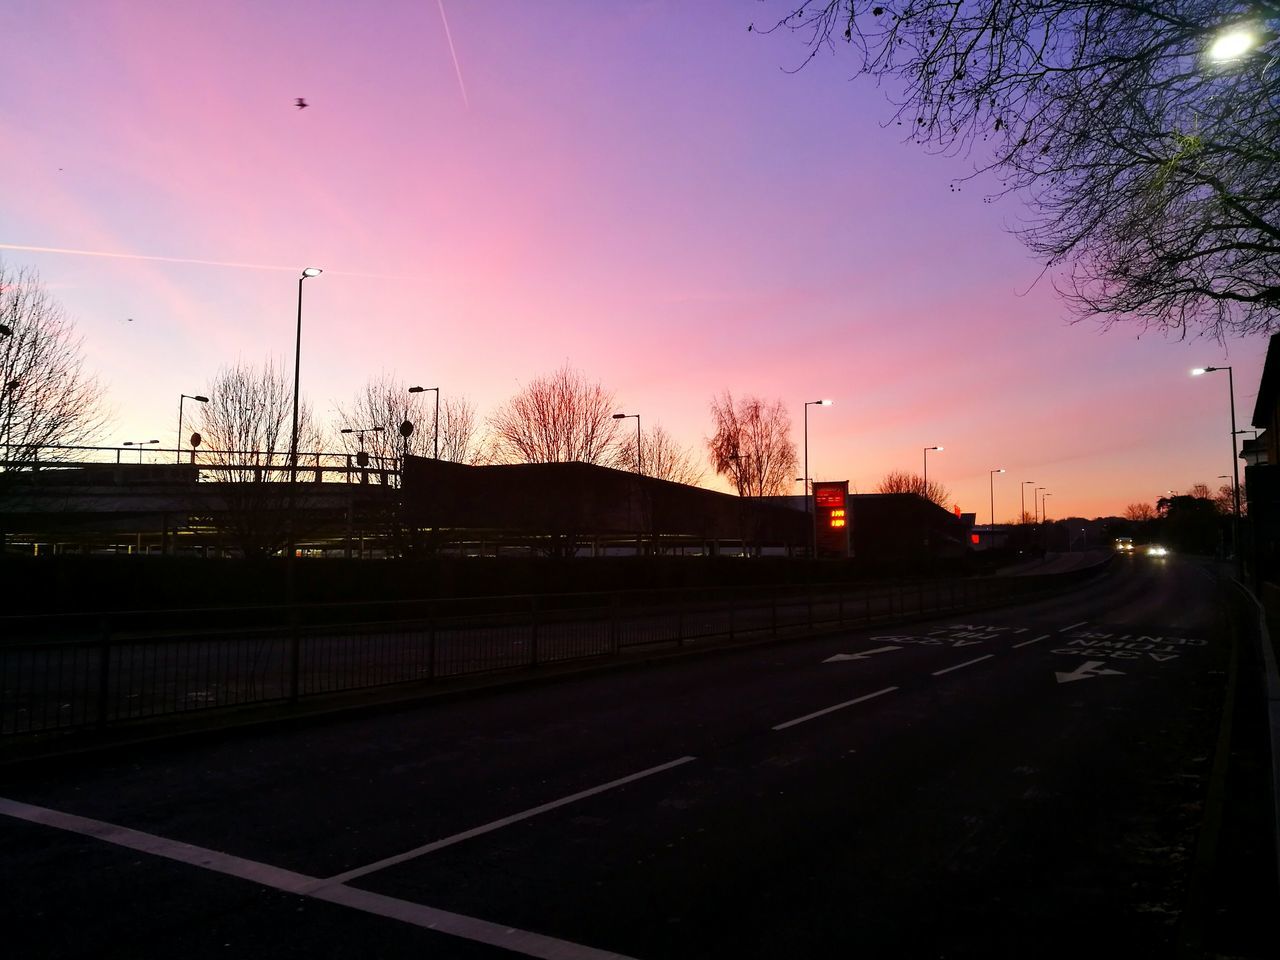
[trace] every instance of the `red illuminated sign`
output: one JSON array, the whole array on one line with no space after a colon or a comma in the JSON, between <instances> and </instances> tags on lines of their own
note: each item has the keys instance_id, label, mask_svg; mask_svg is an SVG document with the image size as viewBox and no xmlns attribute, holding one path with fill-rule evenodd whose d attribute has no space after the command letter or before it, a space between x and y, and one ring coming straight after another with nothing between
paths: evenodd
<instances>
[{"instance_id":1,"label":"red illuminated sign","mask_svg":"<svg viewBox=\"0 0 1280 960\"><path fill-rule=\"evenodd\" d=\"M815 504L820 507L845 507L845 491L838 486L819 486L815 484L814 490Z\"/></svg>"}]
</instances>

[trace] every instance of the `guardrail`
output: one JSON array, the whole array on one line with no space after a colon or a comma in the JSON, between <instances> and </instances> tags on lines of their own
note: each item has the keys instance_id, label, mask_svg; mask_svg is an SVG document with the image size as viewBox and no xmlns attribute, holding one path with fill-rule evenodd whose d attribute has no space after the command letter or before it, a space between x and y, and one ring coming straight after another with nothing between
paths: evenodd
<instances>
[{"instance_id":1,"label":"guardrail","mask_svg":"<svg viewBox=\"0 0 1280 960\"><path fill-rule=\"evenodd\" d=\"M883 584L652 591L309 606L0 618L0 738L57 733L197 712L290 702L393 685L440 683L452 678L622 655L630 651L794 635L1001 604L1073 585L1094 574L1099 568L1023 577L926 580ZM157 624L171 624L176 617L197 621L201 627L177 632ZM237 620L255 622L253 627L230 627Z\"/></svg>"}]
</instances>

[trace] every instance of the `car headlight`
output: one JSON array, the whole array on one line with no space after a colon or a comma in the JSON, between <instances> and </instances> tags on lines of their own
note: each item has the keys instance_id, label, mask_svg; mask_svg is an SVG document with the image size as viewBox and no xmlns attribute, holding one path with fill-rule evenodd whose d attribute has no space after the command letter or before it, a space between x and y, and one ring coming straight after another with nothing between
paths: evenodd
<instances>
[{"instance_id":1,"label":"car headlight","mask_svg":"<svg viewBox=\"0 0 1280 960\"><path fill-rule=\"evenodd\" d=\"M1147 553L1149 556L1162 557L1166 556L1168 552L1165 547L1158 545L1152 545L1147 548Z\"/></svg>"}]
</instances>

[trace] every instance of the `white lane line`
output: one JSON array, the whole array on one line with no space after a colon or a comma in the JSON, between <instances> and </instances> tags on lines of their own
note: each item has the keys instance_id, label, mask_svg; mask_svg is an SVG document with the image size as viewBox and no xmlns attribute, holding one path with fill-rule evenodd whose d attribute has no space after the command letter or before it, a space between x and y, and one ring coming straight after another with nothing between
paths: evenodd
<instances>
[{"instance_id":1,"label":"white lane line","mask_svg":"<svg viewBox=\"0 0 1280 960\"><path fill-rule=\"evenodd\" d=\"M481 919L465 916L355 888L338 885L322 888L311 894L314 898L465 939L499 947L509 951L542 960L633 960L625 955L568 942L536 933L489 922Z\"/></svg>"},{"instance_id":2,"label":"white lane line","mask_svg":"<svg viewBox=\"0 0 1280 960\"><path fill-rule=\"evenodd\" d=\"M6 798L0 798L0 814L14 818L94 838L109 843L246 880L289 893L304 893L318 881L314 878L283 869L105 822L28 804Z\"/></svg>"},{"instance_id":3,"label":"white lane line","mask_svg":"<svg viewBox=\"0 0 1280 960\"><path fill-rule=\"evenodd\" d=\"M517 954L547 960L632 960L627 956L483 920L336 884L280 868L101 821L0 797L0 815L81 835L217 873L221 873L284 892L306 896L476 942L496 946Z\"/></svg>"},{"instance_id":4,"label":"white lane line","mask_svg":"<svg viewBox=\"0 0 1280 960\"><path fill-rule=\"evenodd\" d=\"M422 856L452 845L484 834L635 781L693 761L696 757L687 756L617 779L541 805L441 839L367 865L328 878L328 883L342 883Z\"/></svg>"},{"instance_id":5,"label":"white lane line","mask_svg":"<svg viewBox=\"0 0 1280 960\"><path fill-rule=\"evenodd\" d=\"M1030 640L1025 641L1012 645L1015 649L1039 642L1049 637L1051 635L1045 634Z\"/></svg>"},{"instance_id":6,"label":"white lane line","mask_svg":"<svg viewBox=\"0 0 1280 960\"><path fill-rule=\"evenodd\" d=\"M1078 627L1086 625L1089 621L1080 621L1080 622L1061 628L1060 628L1059 632L1066 632L1074 629Z\"/></svg>"},{"instance_id":7,"label":"white lane line","mask_svg":"<svg viewBox=\"0 0 1280 960\"><path fill-rule=\"evenodd\" d=\"M940 670L932 672L932 676L939 676L983 661L992 658L995 654L989 654Z\"/></svg>"},{"instance_id":8,"label":"white lane line","mask_svg":"<svg viewBox=\"0 0 1280 960\"><path fill-rule=\"evenodd\" d=\"M775 732L839 710L883 695L898 690L898 686L892 686L858 698L837 704L832 706L779 724L772 727Z\"/></svg>"}]
</instances>

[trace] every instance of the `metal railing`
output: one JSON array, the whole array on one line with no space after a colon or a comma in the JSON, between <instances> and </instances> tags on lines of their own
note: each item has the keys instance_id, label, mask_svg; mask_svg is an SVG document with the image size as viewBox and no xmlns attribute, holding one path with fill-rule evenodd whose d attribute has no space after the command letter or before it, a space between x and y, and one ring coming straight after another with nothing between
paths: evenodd
<instances>
[{"instance_id":1,"label":"metal railing","mask_svg":"<svg viewBox=\"0 0 1280 960\"><path fill-rule=\"evenodd\" d=\"M77 730L197 712L290 702L393 685L432 684L459 677L624 655L636 650L792 636L984 607L1028 598L1078 583L1098 570L1024 577L949 579L863 585L789 586L504 597L384 603L224 609L205 611L116 613L109 615L0 618L0 736L4 738ZM198 631L168 628L175 617L203 624ZM248 621L258 624L248 629L221 625Z\"/></svg>"}]
</instances>

